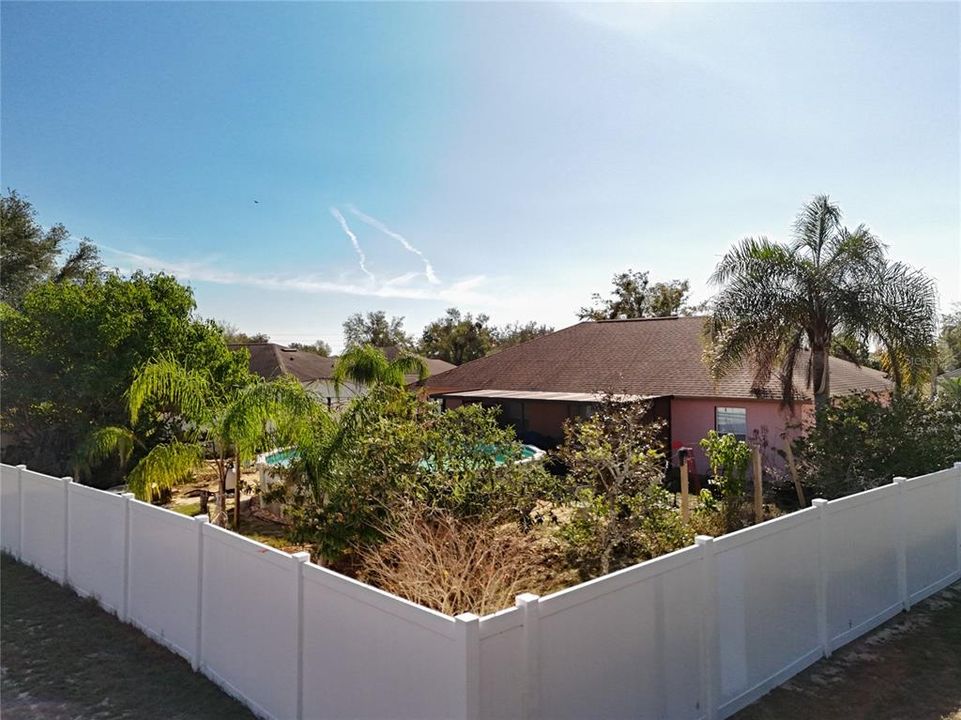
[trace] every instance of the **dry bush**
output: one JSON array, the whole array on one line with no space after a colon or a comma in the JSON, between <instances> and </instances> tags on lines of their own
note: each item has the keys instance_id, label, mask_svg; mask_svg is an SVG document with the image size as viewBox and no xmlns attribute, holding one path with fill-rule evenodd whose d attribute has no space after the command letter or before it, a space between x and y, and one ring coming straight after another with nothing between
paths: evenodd
<instances>
[{"instance_id":1,"label":"dry bush","mask_svg":"<svg viewBox=\"0 0 961 720\"><path fill-rule=\"evenodd\" d=\"M409 511L402 516L385 532L386 540L377 546L360 551L358 577L378 587L417 603L451 615L468 612L484 615L513 605L516 594L549 590L561 583L544 565L546 540L538 538L536 533L524 533L515 523L484 519L459 519L447 512Z\"/></svg>"}]
</instances>

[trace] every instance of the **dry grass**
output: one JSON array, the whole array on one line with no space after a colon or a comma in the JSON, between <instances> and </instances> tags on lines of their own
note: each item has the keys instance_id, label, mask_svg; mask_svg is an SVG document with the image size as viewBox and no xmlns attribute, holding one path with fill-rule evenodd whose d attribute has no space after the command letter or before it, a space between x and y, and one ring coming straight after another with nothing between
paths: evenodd
<instances>
[{"instance_id":1,"label":"dry grass","mask_svg":"<svg viewBox=\"0 0 961 720\"><path fill-rule=\"evenodd\" d=\"M360 552L360 579L412 601L451 615L468 612L484 615L513 605L515 596L524 592L545 592L567 584L567 578L554 577L545 564L545 544L551 541L521 531L515 524L481 520L460 520L442 512L428 516L418 512L411 512L402 517L386 534L387 540L379 546Z\"/></svg>"}]
</instances>

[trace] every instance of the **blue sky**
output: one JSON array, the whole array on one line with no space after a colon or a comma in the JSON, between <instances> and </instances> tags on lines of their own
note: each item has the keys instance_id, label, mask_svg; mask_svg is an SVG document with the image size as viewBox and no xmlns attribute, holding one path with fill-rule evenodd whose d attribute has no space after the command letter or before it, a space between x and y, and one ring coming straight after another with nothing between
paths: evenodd
<instances>
[{"instance_id":1,"label":"blue sky","mask_svg":"<svg viewBox=\"0 0 961 720\"><path fill-rule=\"evenodd\" d=\"M759 233L783 240L798 207L814 193L828 193L840 203L850 224L866 223L889 244L892 256L923 268L938 280L943 307L961 300L960 6L956 3L553 5L548 4L2 3L2 183L33 200L44 223L64 222L75 235L94 238L112 266L171 270L195 288L200 313L285 342L322 338L338 347L341 321L351 312L381 309L403 317L413 333L450 306L489 314L496 323L534 319L560 327L575 322L575 310L627 267L649 270L654 279L690 278L696 301L711 295L706 280L720 255L738 238Z\"/></svg>"}]
</instances>

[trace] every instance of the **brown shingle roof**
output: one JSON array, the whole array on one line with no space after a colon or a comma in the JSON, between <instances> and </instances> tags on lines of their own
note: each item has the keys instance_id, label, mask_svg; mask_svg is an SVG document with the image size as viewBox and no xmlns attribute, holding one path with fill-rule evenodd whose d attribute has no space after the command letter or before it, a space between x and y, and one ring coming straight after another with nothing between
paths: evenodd
<instances>
[{"instance_id":1,"label":"brown shingle roof","mask_svg":"<svg viewBox=\"0 0 961 720\"><path fill-rule=\"evenodd\" d=\"M250 371L268 379L275 378L285 374L290 374L303 383L319 380L328 380L332 378L336 357L324 357L314 353L290 348L274 343L229 344L230 349L247 348L250 354ZM425 358L430 374L441 373L456 367L442 360ZM398 354L397 348L381 348L390 360ZM412 375L406 379L411 383L417 380L416 376Z\"/></svg>"},{"instance_id":2,"label":"brown shingle roof","mask_svg":"<svg viewBox=\"0 0 961 720\"><path fill-rule=\"evenodd\" d=\"M251 344L230 345L233 350L244 346L250 353L250 371L268 379L275 378L285 374L291 375L304 384L319 379L331 379L336 358L324 357L315 353L289 348L273 343L253 343Z\"/></svg>"},{"instance_id":3,"label":"brown shingle roof","mask_svg":"<svg viewBox=\"0 0 961 720\"><path fill-rule=\"evenodd\" d=\"M575 392L611 391L630 394L746 398L759 397L751 391L752 371L746 365L715 381L703 360L703 317L678 317L618 321L584 322L526 342L429 378L424 384L437 392L482 389ZM859 389L889 391L892 386L883 373L832 357L831 362L832 395L845 394ZM796 388L806 388L805 374L806 358L801 358L796 373ZM771 379L761 396L781 397L777 377Z\"/></svg>"}]
</instances>

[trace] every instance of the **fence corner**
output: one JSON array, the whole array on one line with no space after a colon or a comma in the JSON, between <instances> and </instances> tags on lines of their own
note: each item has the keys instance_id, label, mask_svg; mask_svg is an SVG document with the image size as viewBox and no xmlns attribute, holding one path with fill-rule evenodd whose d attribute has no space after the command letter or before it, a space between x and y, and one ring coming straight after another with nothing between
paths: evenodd
<instances>
[{"instance_id":1,"label":"fence corner","mask_svg":"<svg viewBox=\"0 0 961 720\"><path fill-rule=\"evenodd\" d=\"M465 720L478 720L480 713L480 659L479 616L473 613L462 613L454 617L457 631L458 662L454 664L457 669L457 677L454 685L456 713L455 717Z\"/></svg>"}]
</instances>

